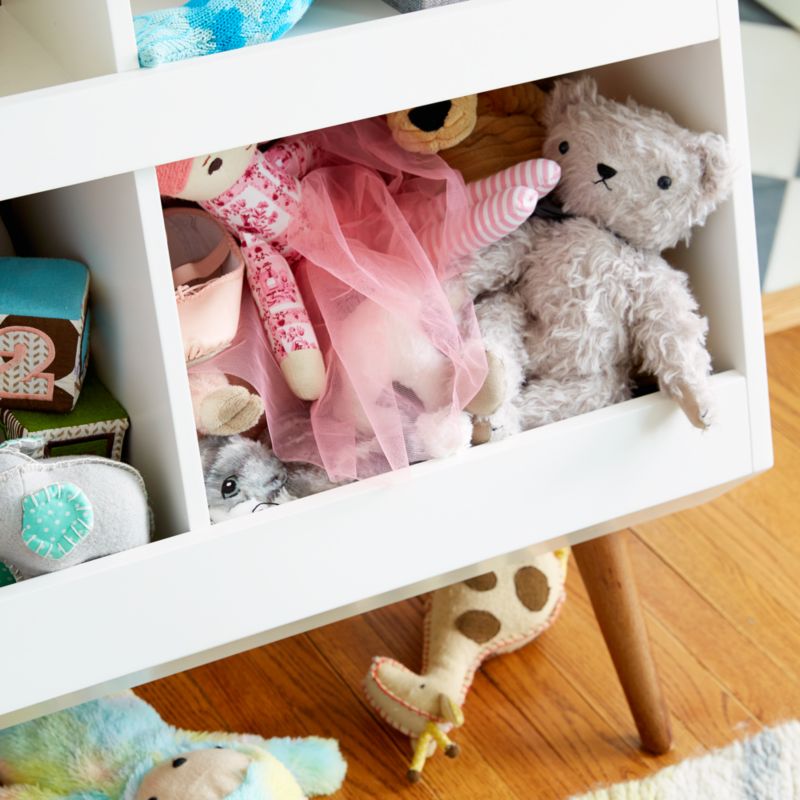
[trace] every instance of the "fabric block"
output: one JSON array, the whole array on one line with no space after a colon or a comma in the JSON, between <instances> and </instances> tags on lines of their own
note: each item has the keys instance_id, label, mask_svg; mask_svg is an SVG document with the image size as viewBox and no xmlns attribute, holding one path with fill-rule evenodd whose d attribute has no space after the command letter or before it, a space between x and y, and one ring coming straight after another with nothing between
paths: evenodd
<instances>
[{"instance_id":1,"label":"fabric block","mask_svg":"<svg viewBox=\"0 0 800 800\"><path fill-rule=\"evenodd\" d=\"M75 455L92 455L121 460L124 441L129 425L127 413L91 370L87 375L78 401L73 410L60 414L20 409L0 408L0 435L8 439L20 439L37 436L44 440L44 457Z\"/></svg>"},{"instance_id":2,"label":"fabric block","mask_svg":"<svg viewBox=\"0 0 800 800\"><path fill-rule=\"evenodd\" d=\"M65 259L7 257L0 259L0 408L24 408L62 412L71 410L77 401L85 374L88 357L88 301L89 271L83 264Z\"/></svg>"}]
</instances>

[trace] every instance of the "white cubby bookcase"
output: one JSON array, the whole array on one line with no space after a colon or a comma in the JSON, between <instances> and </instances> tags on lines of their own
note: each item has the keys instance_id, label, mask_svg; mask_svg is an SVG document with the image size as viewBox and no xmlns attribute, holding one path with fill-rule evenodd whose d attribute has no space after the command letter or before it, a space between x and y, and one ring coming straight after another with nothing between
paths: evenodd
<instances>
[{"instance_id":1,"label":"white cubby bookcase","mask_svg":"<svg viewBox=\"0 0 800 800\"><path fill-rule=\"evenodd\" d=\"M167 4L160 0L4 0L0 6L0 195L33 253L77 258L91 267L94 311L93 358L101 376L131 413L130 460L145 475L154 507L158 540L146 546L0 590L0 727L236 652L468 576L532 544L543 550L608 533L637 521L702 501L770 466L772 461L736 0L674 0L663 4L632 0L477 0L402 16L377 0L318 0L293 34L281 41L146 71L137 68L131 13ZM657 393L554 424L438 462L422 464L210 528L174 302L154 164L348 121L431 101L580 70L592 70L604 92L667 109L683 124L726 134L739 161L733 196L672 260L686 270L710 324L719 422L707 433L693 429L675 404Z\"/></svg>"}]
</instances>

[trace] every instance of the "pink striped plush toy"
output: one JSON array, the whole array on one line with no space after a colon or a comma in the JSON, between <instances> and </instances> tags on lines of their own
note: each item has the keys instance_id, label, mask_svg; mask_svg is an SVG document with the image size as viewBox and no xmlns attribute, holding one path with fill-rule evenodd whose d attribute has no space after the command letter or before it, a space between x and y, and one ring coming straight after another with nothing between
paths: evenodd
<instances>
[{"instance_id":1,"label":"pink striped plush toy","mask_svg":"<svg viewBox=\"0 0 800 800\"><path fill-rule=\"evenodd\" d=\"M396 145L382 118L340 126L284 140L263 152L253 145L158 167L161 194L196 201L240 239L250 286L271 351L295 397L317 401L309 413L317 454L292 444L309 437L284 437L280 428L289 417L286 409L275 409L269 424L276 452L286 460L318 460L335 480L362 477L426 458L449 454L469 442L471 426L463 411L486 379L486 361L470 298L457 281L468 256L513 231L531 215L539 198L556 184L560 172L553 161L533 160L469 185L439 157L408 153ZM252 375L239 375L255 385ZM261 394L275 393L268 385Z\"/></svg>"}]
</instances>

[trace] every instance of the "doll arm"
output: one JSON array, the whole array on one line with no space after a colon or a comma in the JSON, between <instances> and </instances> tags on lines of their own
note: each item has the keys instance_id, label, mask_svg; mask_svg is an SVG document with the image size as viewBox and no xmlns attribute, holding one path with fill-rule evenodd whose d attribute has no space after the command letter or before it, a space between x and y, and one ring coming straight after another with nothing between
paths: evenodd
<instances>
[{"instance_id":1,"label":"doll arm","mask_svg":"<svg viewBox=\"0 0 800 800\"><path fill-rule=\"evenodd\" d=\"M266 159L276 172L283 172L294 178L301 178L321 165L321 152L318 146L311 143L306 137L296 136L271 145L264 154Z\"/></svg>"},{"instance_id":2,"label":"doll arm","mask_svg":"<svg viewBox=\"0 0 800 800\"><path fill-rule=\"evenodd\" d=\"M248 282L268 338L270 347L292 392L302 400L315 400L321 395L325 381L324 363L317 339L292 271L286 260L266 243L242 234L242 252L245 259Z\"/></svg>"},{"instance_id":3,"label":"doll arm","mask_svg":"<svg viewBox=\"0 0 800 800\"><path fill-rule=\"evenodd\" d=\"M634 288L632 329L635 354L644 369L658 378L660 388L677 401L693 425L702 429L710 426L712 419L712 398L708 380L711 370L711 358L705 346L708 324L706 319L698 314L698 304L688 288L688 275L672 268L659 257L653 256L650 268L646 269Z\"/></svg>"}]
</instances>

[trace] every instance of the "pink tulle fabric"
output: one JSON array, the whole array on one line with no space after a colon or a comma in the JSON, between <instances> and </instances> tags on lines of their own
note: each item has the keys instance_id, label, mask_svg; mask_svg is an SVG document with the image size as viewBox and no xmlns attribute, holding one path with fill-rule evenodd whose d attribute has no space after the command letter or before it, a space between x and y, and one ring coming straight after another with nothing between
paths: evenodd
<instances>
[{"instance_id":1,"label":"pink tulle fabric","mask_svg":"<svg viewBox=\"0 0 800 800\"><path fill-rule=\"evenodd\" d=\"M292 396L269 350L251 298L244 294L239 332L230 349L195 369L221 370L250 382L263 397L274 450L282 459L308 461L323 466L333 480L364 478L430 457L432 453L417 424L423 414L438 412L437 421L448 426L480 388L486 375L486 359L471 301L461 289L458 274L461 265L443 243L456 240L449 228L460 225L467 208L467 194L462 178L439 157L407 153L397 146L382 120L368 120L303 135L319 149L319 166L303 178L301 215L288 230L288 242L303 256L296 274L325 357L327 376L325 394L310 407Z\"/></svg>"}]
</instances>

